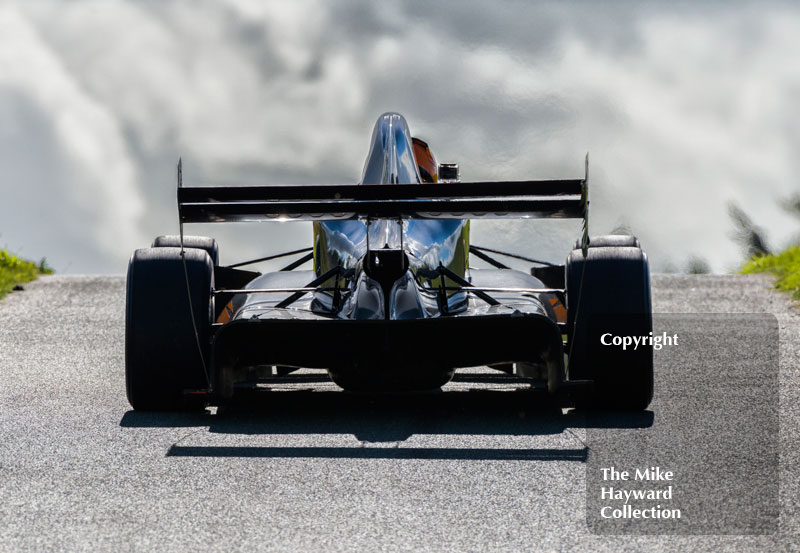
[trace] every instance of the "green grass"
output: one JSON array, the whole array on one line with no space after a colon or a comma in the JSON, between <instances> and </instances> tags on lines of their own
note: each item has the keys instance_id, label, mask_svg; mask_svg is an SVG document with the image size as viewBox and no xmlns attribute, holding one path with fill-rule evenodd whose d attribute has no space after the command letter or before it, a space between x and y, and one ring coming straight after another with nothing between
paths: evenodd
<instances>
[{"instance_id":1,"label":"green grass","mask_svg":"<svg viewBox=\"0 0 800 553\"><path fill-rule=\"evenodd\" d=\"M741 272L747 274L765 272L771 273L777 276L776 287L777 288L791 293L795 300L800 301L800 245L795 245L777 254L760 256L756 256L746 263Z\"/></svg>"},{"instance_id":2,"label":"green grass","mask_svg":"<svg viewBox=\"0 0 800 553\"><path fill-rule=\"evenodd\" d=\"M4 297L7 293L13 289L15 285L20 284L34 280L41 274L52 274L53 270L47 266L45 259L42 259L38 264L18 258L4 250L0 250L0 298Z\"/></svg>"}]
</instances>

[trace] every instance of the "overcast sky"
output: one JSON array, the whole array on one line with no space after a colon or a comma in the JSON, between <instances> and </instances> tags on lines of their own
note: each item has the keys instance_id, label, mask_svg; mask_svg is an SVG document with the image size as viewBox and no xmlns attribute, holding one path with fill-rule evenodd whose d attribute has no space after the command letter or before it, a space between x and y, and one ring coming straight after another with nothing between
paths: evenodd
<instances>
[{"instance_id":1,"label":"overcast sky","mask_svg":"<svg viewBox=\"0 0 800 553\"><path fill-rule=\"evenodd\" d=\"M459 162L464 180L582 177L585 152L591 155L592 234L602 234L624 224L640 237L655 270L683 270L690 256L703 256L717 273L735 269L742 259L726 210L734 200L766 231L773 246L781 246L800 230L800 223L779 207L780 200L800 189L800 6L789 3L611 3L599 8L595 2L553 3L464 1L430 2L282 2L231 0L210 2L0 2L0 245L31 259L46 257L59 273L123 273L133 248L148 246L156 234L176 233L175 163L183 155L185 184L351 183L359 179L374 122L383 111L400 111L414 134L428 140L440 162ZM561 262L579 229L575 223L480 222L473 226L473 243L503 247ZM218 236L223 263L311 244L308 223L195 226L187 231Z\"/></svg>"}]
</instances>

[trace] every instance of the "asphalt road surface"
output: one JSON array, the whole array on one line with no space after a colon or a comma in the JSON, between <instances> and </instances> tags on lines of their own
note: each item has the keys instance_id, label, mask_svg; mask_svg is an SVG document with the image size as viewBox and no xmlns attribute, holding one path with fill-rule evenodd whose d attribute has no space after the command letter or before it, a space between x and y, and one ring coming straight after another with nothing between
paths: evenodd
<instances>
[{"instance_id":1,"label":"asphalt road surface","mask_svg":"<svg viewBox=\"0 0 800 553\"><path fill-rule=\"evenodd\" d=\"M258 391L233 408L199 414L138 413L131 411L124 394L124 277L48 276L0 301L0 551L570 551L800 551L800 317L788 298L770 290L770 278L758 276L653 276L654 310L661 313L774 313L780 333L779 344L757 326L770 318L705 315L657 319L657 330L675 324L696 325L702 339L656 355L656 397L647 414L596 416L556 407L540 396L494 380L484 370L466 373L440 393L409 396L353 396L312 375L281 388ZM652 463L673 463L686 523L642 535L636 522L607 528L586 513L597 503L587 476L594 461L642 454L640 445L664 454ZM724 339L730 334L755 337L738 350ZM772 365L760 362L769 351L779 351ZM732 483L743 482L745 488L725 496ZM688 474L702 475L700 484Z\"/></svg>"}]
</instances>

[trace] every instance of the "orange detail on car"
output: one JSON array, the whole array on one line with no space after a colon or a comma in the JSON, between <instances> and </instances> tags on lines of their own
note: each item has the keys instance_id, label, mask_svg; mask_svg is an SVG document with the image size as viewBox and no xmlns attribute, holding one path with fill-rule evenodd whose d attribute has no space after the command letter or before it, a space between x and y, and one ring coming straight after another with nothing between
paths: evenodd
<instances>
[{"instance_id":1,"label":"orange detail on car","mask_svg":"<svg viewBox=\"0 0 800 553\"><path fill-rule=\"evenodd\" d=\"M558 298L554 297L549 300L559 323L566 323L567 313L565 308Z\"/></svg>"},{"instance_id":2,"label":"orange detail on car","mask_svg":"<svg viewBox=\"0 0 800 553\"><path fill-rule=\"evenodd\" d=\"M229 322L233 313L232 299L228 303L217 318L216 322L224 324Z\"/></svg>"},{"instance_id":3,"label":"orange detail on car","mask_svg":"<svg viewBox=\"0 0 800 553\"><path fill-rule=\"evenodd\" d=\"M434 183L438 181L438 165L427 143L419 138L412 138L414 154L419 170L423 183Z\"/></svg>"}]
</instances>

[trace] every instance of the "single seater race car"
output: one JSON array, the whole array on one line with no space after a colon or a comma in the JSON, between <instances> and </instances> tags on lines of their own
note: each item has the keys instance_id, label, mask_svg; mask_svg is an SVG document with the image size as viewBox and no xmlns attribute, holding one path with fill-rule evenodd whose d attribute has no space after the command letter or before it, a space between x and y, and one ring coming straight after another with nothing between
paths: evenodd
<instances>
[{"instance_id":1,"label":"single seater race car","mask_svg":"<svg viewBox=\"0 0 800 553\"><path fill-rule=\"evenodd\" d=\"M125 362L127 397L135 410L188 409L230 401L236 389L301 368L325 369L337 386L357 392L435 390L448 382L458 368L486 366L549 391L568 405L641 410L648 406L653 394L652 345L622 349L614 336L653 336L648 261L635 236L588 236L588 155L584 179L499 182L460 182L457 164L437 164L427 144L411 135L404 117L388 112L377 120L360 183L351 185L184 187L178 162L179 235L157 237L150 248L136 250L130 260L127 277ZM515 256L470 244L470 218L582 218L583 231L563 266L539 262L528 273L510 268L490 254ZM219 244L212 238L183 235L183 227L190 222L313 220L313 247L227 266L219 265ZM302 253L301 257L279 271L262 274L240 268L247 264ZM493 269L470 268L470 255L486 261ZM312 259L314 270L295 270Z\"/></svg>"}]
</instances>

